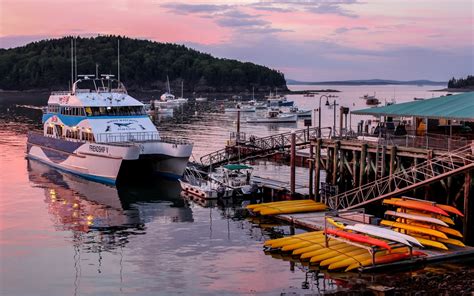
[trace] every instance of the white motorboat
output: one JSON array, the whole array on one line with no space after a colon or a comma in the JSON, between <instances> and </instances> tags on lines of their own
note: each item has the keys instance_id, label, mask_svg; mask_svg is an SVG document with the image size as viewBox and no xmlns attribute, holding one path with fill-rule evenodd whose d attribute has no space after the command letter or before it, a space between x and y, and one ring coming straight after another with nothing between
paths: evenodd
<instances>
[{"instance_id":1,"label":"white motorboat","mask_svg":"<svg viewBox=\"0 0 474 296\"><path fill-rule=\"evenodd\" d=\"M199 97L194 100L197 102L206 102L208 99L204 97Z\"/></svg>"},{"instance_id":2,"label":"white motorboat","mask_svg":"<svg viewBox=\"0 0 474 296\"><path fill-rule=\"evenodd\" d=\"M275 94L272 94L272 91L267 97L266 95L267 102L267 106L270 107L281 107L286 106L284 107L289 107L293 106L294 102L292 101L288 101L285 95L278 95L277 90L276 90Z\"/></svg>"},{"instance_id":3,"label":"white motorboat","mask_svg":"<svg viewBox=\"0 0 474 296\"><path fill-rule=\"evenodd\" d=\"M126 88L120 81L112 79L113 75L105 75L101 78L92 78L86 75L81 75L81 79L77 80L69 91L52 92L48 101L48 107L42 118L43 128L41 132L33 131L28 134L27 145L27 157L38 160L63 170L93 180L113 184L122 178L126 180L128 175L145 174L158 174L174 178L178 178L182 176L192 152L193 144L184 139L178 139L162 137L146 113L143 104L128 94Z\"/></svg>"},{"instance_id":4,"label":"white motorboat","mask_svg":"<svg viewBox=\"0 0 474 296\"><path fill-rule=\"evenodd\" d=\"M247 119L247 123L293 123L297 122L297 115L295 114L282 114L279 108L275 108L273 107L267 109L267 113L265 117L261 118L249 118Z\"/></svg>"},{"instance_id":5,"label":"white motorboat","mask_svg":"<svg viewBox=\"0 0 474 296\"><path fill-rule=\"evenodd\" d=\"M298 118L311 118L312 114L311 115L312 111L310 110L300 110L298 107L294 106L295 107L291 107L288 112L284 112L283 114L296 114Z\"/></svg>"},{"instance_id":6,"label":"white motorboat","mask_svg":"<svg viewBox=\"0 0 474 296\"><path fill-rule=\"evenodd\" d=\"M249 106L256 107L254 108L258 110L262 109L266 109L267 107L266 103L264 102L258 102L254 99L253 99L248 102Z\"/></svg>"},{"instance_id":7,"label":"white motorboat","mask_svg":"<svg viewBox=\"0 0 474 296\"><path fill-rule=\"evenodd\" d=\"M251 189L251 176L253 168L249 166L245 165L237 164L230 164L222 166L216 169L216 171L209 174L209 179L221 184L230 189L234 191L233 194L237 194L241 192L242 194L246 194L250 193Z\"/></svg>"},{"instance_id":8,"label":"white motorboat","mask_svg":"<svg viewBox=\"0 0 474 296\"><path fill-rule=\"evenodd\" d=\"M202 180L195 182L188 182L181 180L179 180L183 191L203 199L209 199L226 198L231 197L234 191L233 189L229 188L224 185L211 180L206 181Z\"/></svg>"},{"instance_id":9,"label":"white motorboat","mask_svg":"<svg viewBox=\"0 0 474 296\"><path fill-rule=\"evenodd\" d=\"M168 75L167 77L167 92L161 95L160 100L154 102L155 106L168 107L176 107L187 102L189 100L185 98L183 98L183 93L182 93L180 98L176 98L171 92L169 80Z\"/></svg>"}]
</instances>

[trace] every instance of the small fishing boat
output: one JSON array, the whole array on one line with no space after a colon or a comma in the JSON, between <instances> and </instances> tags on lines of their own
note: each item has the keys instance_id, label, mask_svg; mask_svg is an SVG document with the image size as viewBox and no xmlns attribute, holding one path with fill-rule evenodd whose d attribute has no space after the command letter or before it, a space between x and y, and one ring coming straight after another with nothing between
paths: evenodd
<instances>
[{"instance_id":1,"label":"small fishing boat","mask_svg":"<svg viewBox=\"0 0 474 296\"><path fill-rule=\"evenodd\" d=\"M234 190L238 193L247 194L251 193L251 176L253 168L249 166L238 164L230 164L222 166L216 169L216 171L209 174L209 179L214 181L225 186L230 189Z\"/></svg>"},{"instance_id":2,"label":"small fishing boat","mask_svg":"<svg viewBox=\"0 0 474 296\"><path fill-rule=\"evenodd\" d=\"M303 94L303 97L313 97L316 95L313 93L307 93Z\"/></svg>"},{"instance_id":3,"label":"small fishing boat","mask_svg":"<svg viewBox=\"0 0 474 296\"><path fill-rule=\"evenodd\" d=\"M262 102L258 102L254 99L253 99L248 102L248 105L255 107L255 109L265 109L267 108L266 103Z\"/></svg>"},{"instance_id":4,"label":"small fishing boat","mask_svg":"<svg viewBox=\"0 0 474 296\"><path fill-rule=\"evenodd\" d=\"M197 102L206 102L208 99L204 97L199 97L194 100Z\"/></svg>"},{"instance_id":5,"label":"small fishing boat","mask_svg":"<svg viewBox=\"0 0 474 296\"><path fill-rule=\"evenodd\" d=\"M182 190L185 192L204 199L208 199L227 198L232 196L234 190L211 180L206 180L208 181L201 180L197 182L187 182L179 179Z\"/></svg>"},{"instance_id":6,"label":"small fishing boat","mask_svg":"<svg viewBox=\"0 0 474 296\"><path fill-rule=\"evenodd\" d=\"M300 110L298 107L294 106L290 108L288 112L284 112L281 114L296 114L298 118L310 118L312 115L312 111L310 110Z\"/></svg>"},{"instance_id":7,"label":"small fishing boat","mask_svg":"<svg viewBox=\"0 0 474 296\"><path fill-rule=\"evenodd\" d=\"M293 106L294 102L292 101L288 101L285 95L278 95L277 90L276 90L275 94L272 94L272 91L267 97L266 95L267 102L267 106L270 107L289 107Z\"/></svg>"},{"instance_id":8,"label":"small fishing boat","mask_svg":"<svg viewBox=\"0 0 474 296\"><path fill-rule=\"evenodd\" d=\"M295 114L282 114L279 108L269 108L268 107L266 116L263 118L249 118L247 119L247 123L293 123L297 122L297 115Z\"/></svg>"},{"instance_id":9,"label":"small fishing boat","mask_svg":"<svg viewBox=\"0 0 474 296\"><path fill-rule=\"evenodd\" d=\"M371 96L367 94L365 95L359 98L366 100L364 101L366 101L366 105L379 105L380 103L380 101L374 96L376 95L372 96Z\"/></svg>"}]
</instances>

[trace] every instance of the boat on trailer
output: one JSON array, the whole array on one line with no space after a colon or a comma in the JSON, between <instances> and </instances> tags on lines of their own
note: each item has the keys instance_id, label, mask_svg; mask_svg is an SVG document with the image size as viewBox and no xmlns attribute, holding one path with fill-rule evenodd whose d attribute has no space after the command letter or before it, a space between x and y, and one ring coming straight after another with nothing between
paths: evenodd
<instances>
[{"instance_id":1,"label":"boat on trailer","mask_svg":"<svg viewBox=\"0 0 474 296\"><path fill-rule=\"evenodd\" d=\"M145 111L144 104L129 95L125 87L120 81L113 79L113 75L104 75L100 78L93 78L82 74L69 91L52 92L49 98L47 109L42 118L43 130L29 132L27 142L27 157L40 161L57 168L96 181L113 184L121 179L125 180L131 176L147 177L156 174L176 179L183 175L194 145L186 139L162 137Z\"/></svg>"}]
</instances>

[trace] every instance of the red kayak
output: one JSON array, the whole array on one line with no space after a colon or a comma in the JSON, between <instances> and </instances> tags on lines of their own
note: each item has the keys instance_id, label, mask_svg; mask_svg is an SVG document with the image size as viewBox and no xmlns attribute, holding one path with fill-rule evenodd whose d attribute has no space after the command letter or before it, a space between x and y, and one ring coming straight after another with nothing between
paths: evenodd
<instances>
[{"instance_id":1,"label":"red kayak","mask_svg":"<svg viewBox=\"0 0 474 296\"><path fill-rule=\"evenodd\" d=\"M387 199L383 201L384 204L388 204L398 206L404 208L416 210L429 212L446 216L450 215L444 210L439 207L431 205L427 203L418 201L408 200L395 200Z\"/></svg>"},{"instance_id":2,"label":"red kayak","mask_svg":"<svg viewBox=\"0 0 474 296\"><path fill-rule=\"evenodd\" d=\"M417 251L413 251L412 256L409 252L405 253L393 253L378 257L375 258L375 263L378 264L382 264L395 262L400 261L404 259L410 258L411 256L415 257L423 256L427 256L425 253Z\"/></svg>"},{"instance_id":3,"label":"red kayak","mask_svg":"<svg viewBox=\"0 0 474 296\"><path fill-rule=\"evenodd\" d=\"M391 247L384 241L377 239L364 235L354 233L350 233L345 231L332 229L327 229L325 233L330 234L343 238L345 238L351 241L356 242L368 244L374 246L376 246L387 249L387 250L391 250Z\"/></svg>"}]
</instances>

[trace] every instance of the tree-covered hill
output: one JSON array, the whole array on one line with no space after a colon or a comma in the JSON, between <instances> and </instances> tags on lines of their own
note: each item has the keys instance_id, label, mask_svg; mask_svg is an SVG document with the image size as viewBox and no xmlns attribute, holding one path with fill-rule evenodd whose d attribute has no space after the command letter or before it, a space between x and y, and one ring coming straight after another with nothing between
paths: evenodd
<instances>
[{"instance_id":1,"label":"tree-covered hill","mask_svg":"<svg viewBox=\"0 0 474 296\"><path fill-rule=\"evenodd\" d=\"M90 38L77 38L77 74L95 74L96 62L99 66L99 73L117 74L117 41L120 37L120 65L121 79L129 89L138 90L164 90L168 74L173 90L177 93L183 78L185 91L208 92L228 92L251 91L254 86L256 91L267 91L276 87L282 90L287 90L285 78L282 73L256 64L227 59L216 58L181 45L148 41L115 36L101 36ZM24 46L10 49L0 49L0 89L9 90L48 89L67 89L70 79L71 55L71 37L65 37L60 39L45 40L28 44Z\"/></svg>"},{"instance_id":2,"label":"tree-covered hill","mask_svg":"<svg viewBox=\"0 0 474 296\"><path fill-rule=\"evenodd\" d=\"M469 75L465 78L461 78L457 79L453 77L453 78L449 80L448 84L448 88L457 89L474 89L474 77L473 75Z\"/></svg>"}]
</instances>

